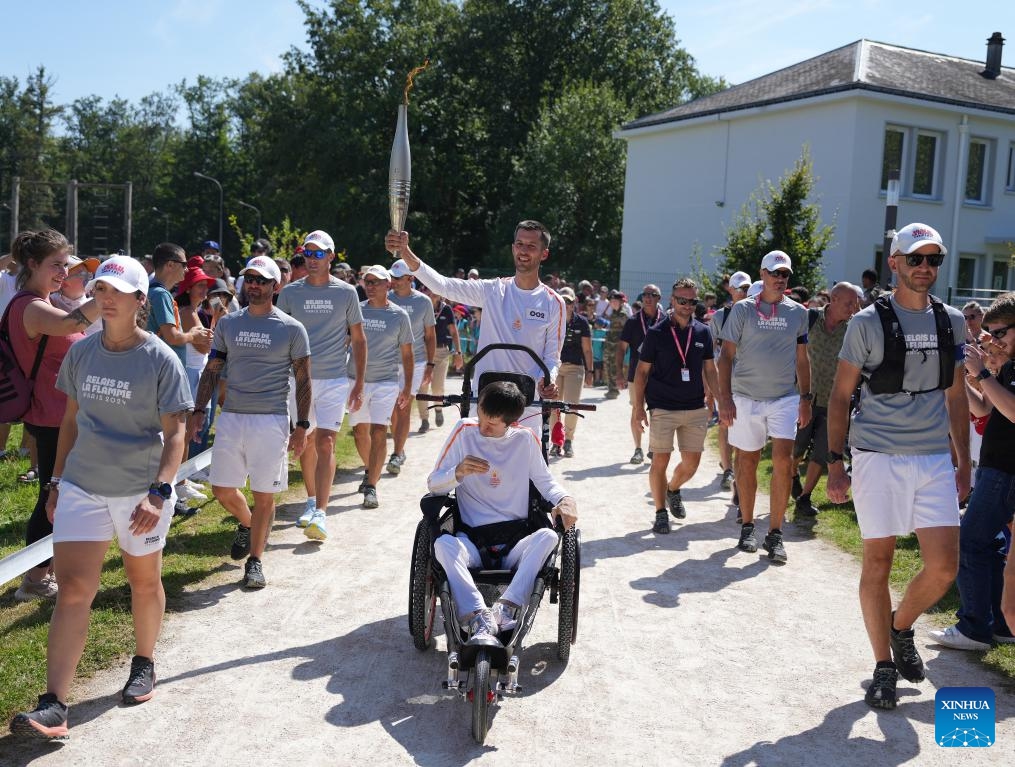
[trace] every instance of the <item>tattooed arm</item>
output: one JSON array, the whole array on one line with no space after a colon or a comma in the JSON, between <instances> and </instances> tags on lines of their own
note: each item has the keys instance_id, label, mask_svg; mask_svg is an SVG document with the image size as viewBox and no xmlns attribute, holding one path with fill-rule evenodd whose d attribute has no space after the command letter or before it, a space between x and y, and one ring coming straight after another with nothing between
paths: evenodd
<instances>
[{"instance_id":1,"label":"tattooed arm","mask_svg":"<svg viewBox=\"0 0 1015 767\"><path fill-rule=\"evenodd\" d=\"M100 310L93 298L69 313L65 312L45 301L30 301L24 311L24 324L28 336L33 339L40 335L61 336L82 332L99 317Z\"/></svg>"},{"instance_id":2,"label":"tattooed arm","mask_svg":"<svg viewBox=\"0 0 1015 767\"><path fill-rule=\"evenodd\" d=\"M310 357L306 356L292 361L292 366L296 384L296 421L305 421L309 420L309 411L311 404L312 396L310 364ZM303 427L297 426L291 436L289 446L297 459L301 456L306 444L306 431Z\"/></svg>"},{"instance_id":3,"label":"tattooed arm","mask_svg":"<svg viewBox=\"0 0 1015 767\"><path fill-rule=\"evenodd\" d=\"M225 359L221 357L212 357L208 361L202 373L199 383L197 394L195 398L196 408L191 414L187 422L186 437L188 442L197 441L197 437L205 420L205 413L201 408L211 401L213 394L218 392L218 383L225 365ZM210 405L214 408L214 402Z\"/></svg>"}]
</instances>

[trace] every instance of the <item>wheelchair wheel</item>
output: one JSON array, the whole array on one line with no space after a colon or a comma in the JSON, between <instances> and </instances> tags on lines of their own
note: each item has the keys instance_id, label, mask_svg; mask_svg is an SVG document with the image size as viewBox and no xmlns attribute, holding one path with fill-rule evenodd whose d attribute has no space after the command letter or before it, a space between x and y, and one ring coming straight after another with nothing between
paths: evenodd
<instances>
[{"instance_id":1,"label":"wheelchair wheel","mask_svg":"<svg viewBox=\"0 0 1015 767\"><path fill-rule=\"evenodd\" d=\"M493 692L491 688L490 661L486 651L481 649L477 654L474 672L474 682L472 692L472 732L475 740L480 746L484 743L489 727L489 709Z\"/></svg>"},{"instance_id":2,"label":"wheelchair wheel","mask_svg":"<svg viewBox=\"0 0 1015 767\"><path fill-rule=\"evenodd\" d=\"M432 552L429 525L426 519L422 519L417 526L413 547L411 562L409 605L409 626L414 646L422 652L434 646L433 632L436 612L437 595L431 558Z\"/></svg>"},{"instance_id":3,"label":"wheelchair wheel","mask_svg":"<svg viewBox=\"0 0 1015 767\"><path fill-rule=\"evenodd\" d=\"M558 591L559 606L557 652L560 661L566 663L569 658L571 646L576 642L579 599L580 571L580 531L573 529L565 533L561 541L560 568Z\"/></svg>"}]
</instances>

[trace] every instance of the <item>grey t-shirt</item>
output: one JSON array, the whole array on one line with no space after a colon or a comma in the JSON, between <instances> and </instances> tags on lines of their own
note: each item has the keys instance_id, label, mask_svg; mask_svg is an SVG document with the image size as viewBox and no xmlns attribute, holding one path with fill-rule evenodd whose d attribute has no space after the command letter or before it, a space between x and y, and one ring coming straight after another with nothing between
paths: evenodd
<instances>
[{"instance_id":1,"label":"grey t-shirt","mask_svg":"<svg viewBox=\"0 0 1015 767\"><path fill-rule=\"evenodd\" d=\"M292 362L310 355L308 333L301 323L273 306L269 314L262 316L250 316L248 307L223 317L216 326L212 346L215 352L226 355L228 370L224 411L234 413L288 415L289 375Z\"/></svg>"},{"instance_id":2,"label":"grey t-shirt","mask_svg":"<svg viewBox=\"0 0 1015 767\"><path fill-rule=\"evenodd\" d=\"M751 298L736 303L730 310L729 316L719 335L720 340L733 342L737 345L736 362L732 379L732 393L757 400L774 400L797 393L796 380L796 359L798 343L806 343L808 328L808 315L805 307L785 297L777 304L773 305Z\"/></svg>"},{"instance_id":3,"label":"grey t-shirt","mask_svg":"<svg viewBox=\"0 0 1015 767\"><path fill-rule=\"evenodd\" d=\"M412 328L414 361L419 364L425 364L426 360L425 339L425 328L434 327L436 323L432 302L427 296L413 289L410 294L404 298L399 296L393 290L388 293L388 300L404 309L410 318Z\"/></svg>"},{"instance_id":4,"label":"grey t-shirt","mask_svg":"<svg viewBox=\"0 0 1015 767\"><path fill-rule=\"evenodd\" d=\"M904 393L873 395L865 382L862 386L860 405L853 417L849 437L850 447L893 454L925 455L949 452L949 423L943 390L926 391L939 386L940 372L936 328L932 308L914 312L900 307L893 298L892 304L906 338L907 350L902 388L910 391L925 392L912 395ZM867 376L882 363L884 352L883 330L874 306L862 310L851 319L848 325L839 358L859 368ZM946 305L956 343L956 365L961 365L964 358L965 325L962 312Z\"/></svg>"},{"instance_id":5,"label":"grey t-shirt","mask_svg":"<svg viewBox=\"0 0 1015 767\"><path fill-rule=\"evenodd\" d=\"M109 351L102 346L101 335L97 333L72 345L62 363L56 386L77 402L77 439L67 458L62 477L89 493L110 497L125 497L143 493L156 478L163 450L162 416L192 409L194 404L184 367L172 349L152 333L138 347L122 352Z\"/></svg>"},{"instance_id":6,"label":"grey t-shirt","mask_svg":"<svg viewBox=\"0 0 1015 767\"><path fill-rule=\"evenodd\" d=\"M384 308L373 308L365 301L360 304L363 317L363 325L367 343L367 362L363 380L369 383L398 380L398 372L401 361L401 345L413 342L411 323L408 315L404 309L389 302Z\"/></svg>"},{"instance_id":7,"label":"grey t-shirt","mask_svg":"<svg viewBox=\"0 0 1015 767\"><path fill-rule=\"evenodd\" d=\"M346 377L349 342L348 330L350 326L362 323L362 315L356 290L353 286L332 276L328 285L312 286L301 280L288 284L279 294L277 307L300 321L307 331L313 356L312 370L314 379L333 379Z\"/></svg>"}]
</instances>

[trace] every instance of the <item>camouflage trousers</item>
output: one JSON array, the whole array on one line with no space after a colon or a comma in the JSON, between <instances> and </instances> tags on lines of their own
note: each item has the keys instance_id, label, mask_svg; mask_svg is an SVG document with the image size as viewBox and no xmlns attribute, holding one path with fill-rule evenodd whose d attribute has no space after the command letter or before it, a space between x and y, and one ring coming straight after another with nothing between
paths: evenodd
<instances>
[{"instance_id":1,"label":"camouflage trousers","mask_svg":"<svg viewBox=\"0 0 1015 767\"><path fill-rule=\"evenodd\" d=\"M603 360L604 364L606 382L608 387L608 391L619 391L617 386L616 379L619 371L616 362L616 341L607 340L604 344Z\"/></svg>"}]
</instances>

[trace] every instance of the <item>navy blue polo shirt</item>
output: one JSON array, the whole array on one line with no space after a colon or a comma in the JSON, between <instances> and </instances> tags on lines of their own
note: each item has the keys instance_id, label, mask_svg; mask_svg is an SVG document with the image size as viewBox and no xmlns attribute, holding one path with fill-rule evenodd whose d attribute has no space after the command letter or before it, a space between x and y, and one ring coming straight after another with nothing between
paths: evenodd
<instances>
[{"instance_id":1,"label":"navy blue polo shirt","mask_svg":"<svg viewBox=\"0 0 1015 767\"><path fill-rule=\"evenodd\" d=\"M567 324L565 337L561 352L561 363L568 363L585 367L585 358L582 349L582 338L591 338L591 329L589 323L581 314L574 312L572 318Z\"/></svg>"},{"instance_id":2,"label":"navy blue polo shirt","mask_svg":"<svg viewBox=\"0 0 1015 767\"><path fill-rule=\"evenodd\" d=\"M640 347L648 329L665 317L665 313L658 309L654 318L649 318L643 310L636 313L626 322L621 334L620 340L628 344L632 362L628 367L628 381L633 383L635 375Z\"/></svg>"},{"instance_id":3,"label":"navy blue polo shirt","mask_svg":"<svg viewBox=\"0 0 1015 767\"><path fill-rule=\"evenodd\" d=\"M652 364L645 389L645 400L649 409L679 410L696 410L704 407L704 383L702 374L703 362L715 358L712 337L708 327L693 318L687 328L681 329L670 320L658 324L648 329L641 345L640 361ZM676 345L679 341L681 351L686 347L686 366L690 373L690 379L687 383L682 380L681 369L685 367Z\"/></svg>"}]
</instances>

